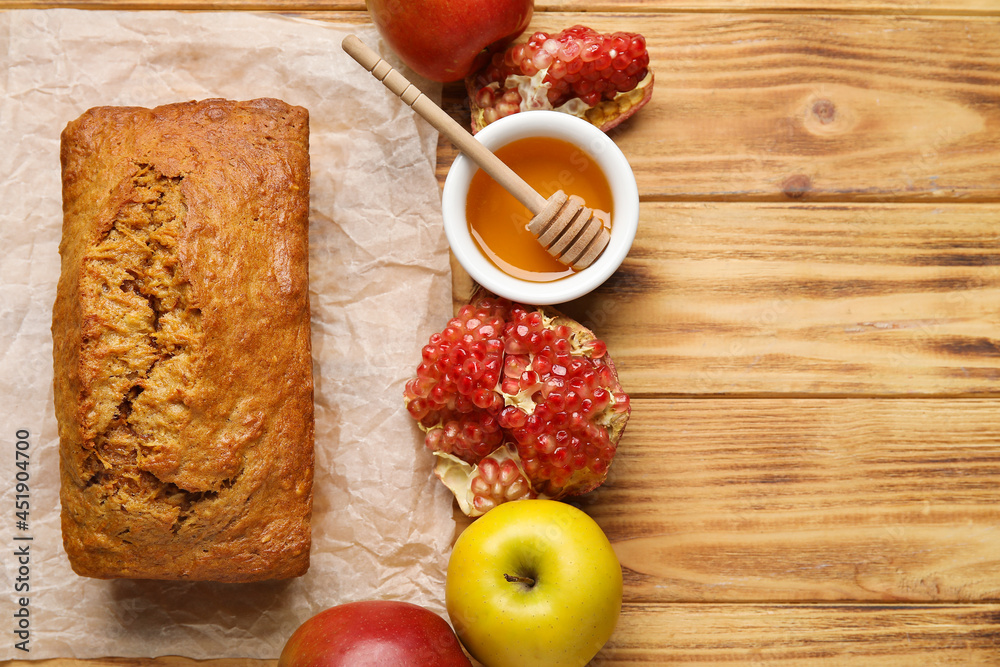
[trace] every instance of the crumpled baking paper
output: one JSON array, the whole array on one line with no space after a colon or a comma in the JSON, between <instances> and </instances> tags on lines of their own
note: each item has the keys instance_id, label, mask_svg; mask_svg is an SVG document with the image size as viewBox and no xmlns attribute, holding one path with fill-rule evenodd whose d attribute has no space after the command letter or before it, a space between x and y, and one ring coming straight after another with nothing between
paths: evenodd
<instances>
[{"instance_id":1,"label":"crumpled baking paper","mask_svg":"<svg viewBox=\"0 0 1000 667\"><path fill-rule=\"evenodd\" d=\"M402 405L402 389L425 341L451 314L451 275L435 173L437 133L345 54L339 43L349 31L385 52L371 25L341 25L254 13L98 12L59 9L0 12L0 404L0 659L184 656L199 659L227 657L275 658L297 625L326 607L360 598L408 599L443 614L444 571L455 530L450 494L431 476L432 463ZM271 96L308 108L311 122L311 294L316 414L316 468L312 562L308 575L292 581L243 585L83 579L72 572L62 548L59 519L57 432L52 405L51 311L59 270L58 244L61 232L60 131L87 108L103 105L154 105L212 97L244 100ZM414 79L431 98L440 97L440 86Z\"/></svg>"}]
</instances>

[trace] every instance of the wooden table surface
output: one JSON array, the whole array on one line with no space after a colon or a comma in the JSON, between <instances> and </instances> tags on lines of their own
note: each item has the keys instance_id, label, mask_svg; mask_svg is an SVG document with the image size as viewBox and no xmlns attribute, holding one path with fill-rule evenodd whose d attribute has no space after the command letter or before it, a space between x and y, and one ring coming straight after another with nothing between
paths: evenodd
<instances>
[{"instance_id":1,"label":"wooden table surface","mask_svg":"<svg viewBox=\"0 0 1000 667\"><path fill-rule=\"evenodd\" d=\"M595 294L564 307L606 339L633 400L632 417L607 484L581 502L612 538L625 572L625 603L618 629L593 666L651 665L1000 665L1000 2L996 0L829 0L821 5L805 0L554 0L538 3L531 29L560 29L576 23L644 33L657 80L653 101L612 135L634 166L642 199L639 235L623 267ZM363 3L292 0L103 0L60 2L3 0L0 7L156 8L272 10L343 22L367 22ZM184 657L153 660L45 661L53 664L190 666ZM444 88L445 109L466 123L467 103L460 85ZM455 152L441 141L438 172L442 181ZM267 661L215 660L214 667L273 664ZM468 288L465 275L456 271L456 294Z\"/></svg>"}]
</instances>

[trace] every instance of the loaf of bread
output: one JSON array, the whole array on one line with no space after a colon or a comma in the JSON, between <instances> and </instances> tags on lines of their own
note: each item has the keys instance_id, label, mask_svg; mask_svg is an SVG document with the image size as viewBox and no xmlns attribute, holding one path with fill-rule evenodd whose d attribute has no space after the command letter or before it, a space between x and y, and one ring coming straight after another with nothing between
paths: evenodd
<instances>
[{"instance_id":1,"label":"loaf of bread","mask_svg":"<svg viewBox=\"0 0 1000 667\"><path fill-rule=\"evenodd\" d=\"M244 582L300 576L309 566L313 465L313 401L308 284L309 155L307 110L270 99L238 102L215 99L153 108L103 107L89 110L62 132L63 223L60 276L53 315L55 409L59 427L63 543L75 573L89 577Z\"/></svg>"}]
</instances>

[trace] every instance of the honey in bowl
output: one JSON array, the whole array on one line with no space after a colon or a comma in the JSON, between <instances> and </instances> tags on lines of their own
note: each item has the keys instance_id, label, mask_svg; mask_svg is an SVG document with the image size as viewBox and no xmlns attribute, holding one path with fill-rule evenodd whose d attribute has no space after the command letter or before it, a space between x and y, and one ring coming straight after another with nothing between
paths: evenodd
<instances>
[{"instance_id":1,"label":"honey in bowl","mask_svg":"<svg viewBox=\"0 0 1000 667\"><path fill-rule=\"evenodd\" d=\"M482 170L478 170L472 177L466 201L466 217L472 237L480 250L496 267L515 278L536 282L550 282L572 275L575 271L550 255L526 227L533 215L527 208ZM613 216L611 188L602 170L588 154L568 141L547 137L530 137L514 141L493 151L498 157L546 199L559 190L582 198L588 208L603 211Z\"/></svg>"}]
</instances>

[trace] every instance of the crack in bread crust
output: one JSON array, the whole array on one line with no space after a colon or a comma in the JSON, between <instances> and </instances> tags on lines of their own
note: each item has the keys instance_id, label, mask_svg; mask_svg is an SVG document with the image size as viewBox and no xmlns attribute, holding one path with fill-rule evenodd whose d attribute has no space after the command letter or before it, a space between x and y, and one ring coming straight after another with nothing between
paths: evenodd
<instances>
[{"instance_id":1,"label":"crack in bread crust","mask_svg":"<svg viewBox=\"0 0 1000 667\"><path fill-rule=\"evenodd\" d=\"M96 371L84 401L86 423L91 437L80 445L89 451L84 464L84 485L96 493L103 503L114 496L117 506L128 512L131 498L149 499L174 518L172 532L177 532L199 503L217 498L215 490L187 490L159 478L145 465L149 458L164 447L175 447L176 432L190 416L182 395L167 405L141 400L146 387L193 377L203 336L200 313L190 284L179 271L178 240L183 231L186 207L180 185L183 177L167 178L149 165L139 165L131 184L132 199L120 208L112 226L84 260L84 311L92 314L84 334L83 357Z\"/></svg>"}]
</instances>

